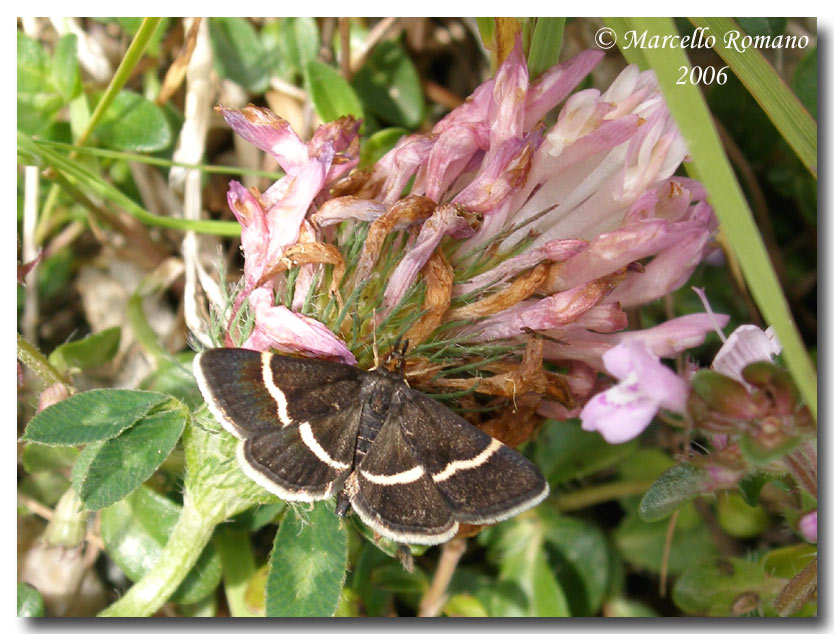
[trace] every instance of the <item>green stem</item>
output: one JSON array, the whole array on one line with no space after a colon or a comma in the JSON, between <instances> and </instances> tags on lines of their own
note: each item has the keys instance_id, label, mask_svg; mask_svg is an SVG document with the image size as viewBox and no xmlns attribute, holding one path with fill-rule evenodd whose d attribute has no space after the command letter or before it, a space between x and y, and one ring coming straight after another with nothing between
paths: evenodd
<instances>
[{"instance_id":1,"label":"green stem","mask_svg":"<svg viewBox=\"0 0 834 634\"><path fill-rule=\"evenodd\" d=\"M145 17L106 90L96 107L90 118L88 125L75 144L79 146L84 145L91 132L92 132L129 78L133 70L139 62L152 36L162 19L161 17Z\"/></svg>"},{"instance_id":2,"label":"green stem","mask_svg":"<svg viewBox=\"0 0 834 634\"><path fill-rule=\"evenodd\" d=\"M127 316L137 340L147 353L152 356L156 364L160 365L166 361L170 356L167 351L159 342L156 333L151 326L143 309L143 303L144 295L141 291L141 284L140 289L133 293L128 301L126 310Z\"/></svg>"},{"instance_id":3,"label":"green stem","mask_svg":"<svg viewBox=\"0 0 834 634\"><path fill-rule=\"evenodd\" d=\"M223 584L230 613L234 617L254 617L263 615L249 608L246 599L246 593L252 578L256 571L256 564L248 534L243 531L223 527L217 531L212 541L218 552L222 563L223 571Z\"/></svg>"},{"instance_id":4,"label":"green stem","mask_svg":"<svg viewBox=\"0 0 834 634\"><path fill-rule=\"evenodd\" d=\"M17 334L17 356L20 362L32 370L48 385L56 383L63 383L72 390L73 388L72 383L57 370L39 350L25 339L22 335Z\"/></svg>"},{"instance_id":5,"label":"green stem","mask_svg":"<svg viewBox=\"0 0 834 634\"><path fill-rule=\"evenodd\" d=\"M101 612L98 616L125 617L151 616L165 603L193 567L212 535L216 526L224 519L224 509L222 505L215 506L212 513L207 513L196 505L190 495L186 492L183 507L176 525L155 566L118 601Z\"/></svg>"},{"instance_id":6,"label":"green stem","mask_svg":"<svg viewBox=\"0 0 834 634\"><path fill-rule=\"evenodd\" d=\"M183 231L192 230L198 233L234 237L240 235L240 226L237 222L225 221L194 220L165 216L157 216L147 211L122 192L85 168L79 162L52 150L43 145L35 143L33 139L18 131L17 139L19 152L27 153L37 158L61 175L67 182L62 183L64 187L69 186L68 182L72 180L87 191L100 196L120 206L144 224Z\"/></svg>"},{"instance_id":7,"label":"green stem","mask_svg":"<svg viewBox=\"0 0 834 634\"><path fill-rule=\"evenodd\" d=\"M649 488L654 481L635 481L615 482L589 487L573 492L557 496L551 499L553 506L560 511L572 511L588 507L603 502L620 498L625 496L641 494Z\"/></svg>"},{"instance_id":8,"label":"green stem","mask_svg":"<svg viewBox=\"0 0 834 634\"><path fill-rule=\"evenodd\" d=\"M198 163L190 163L136 153L89 147L79 148L71 144L39 138L34 138L34 142L38 145L57 150L65 150L69 152L75 152L80 155L86 155L121 160L166 168L177 167L192 170L198 170L208 174L237 175L250 175L277 180L285 174L281 171L261 170L242 167L204 164Z\"/></svg>"}]
</instances>

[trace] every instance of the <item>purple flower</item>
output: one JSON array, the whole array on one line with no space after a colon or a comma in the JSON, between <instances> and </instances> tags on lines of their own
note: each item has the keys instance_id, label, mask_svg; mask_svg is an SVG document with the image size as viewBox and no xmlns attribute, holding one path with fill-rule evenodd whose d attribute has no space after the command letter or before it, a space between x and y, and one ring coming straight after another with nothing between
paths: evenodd
<instances>
[{"instance_id":1,"label":"purple flower","mask_svg":"<svg viewBox=\"0 0 834 634\"><path fill-rule=\"evenodd\" d=\"M817 543L817 511L815 510L802 516L798 523L799 531L806 540L813 543Z\"/></svg>"},{"instance_id":2,"label":"purple flower","mask_svg":"<svg viewBox=\"0 0 834 634\"><path fill-rule=\"evenodd\" d=\"M639 339L629 339L608 350L603 356L606 372L620 380L618 384L592 397L581 411L582 428L587 431L597 431L611 444L623 443L637 436L646 428L660 408L680 413L684 411L689 390L687 383L659 361L650 351L646 342Z\"/></svg>"}]
</instances>

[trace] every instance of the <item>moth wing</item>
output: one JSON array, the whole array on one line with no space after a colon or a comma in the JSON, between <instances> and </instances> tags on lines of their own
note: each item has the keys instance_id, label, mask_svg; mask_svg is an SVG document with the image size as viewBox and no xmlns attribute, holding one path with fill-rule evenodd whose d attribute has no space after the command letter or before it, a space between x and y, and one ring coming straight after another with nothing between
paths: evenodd
<instances>
[{"instance_id":1,"label":"moth wing","mask_svg":"<svg viewBox=\"0 0 834 634\"><path fill-rule=\"evenodd\" d=\"M244 472L265 488L284 500L315 500L329 497L336 492L351 468L361 412L356 392L361 370L341 364L312 359L299 359L241 349L213 349L197 355L194 362L195 375L209 408L224 428L242 440L238 448L238 459Z\"/></svg>"},{"instance_id":2,"label":"moth wing","mask_svg":"<svg viewBox=\"0 0 834 634\"><path fill-rule=\"evenodd\" d=\"M299 423L356 405L356 389L364 372L354 367L316 359L295 358L236 348L220 348L204 351L196 356L194 362L195 377L210 409L221 424L231 433L242 439L254 433Z\"/></svg>"},{"instance_id":3,"label":"moth wing","mask_svg":"<svg viewBox=\"0 0 834 634\"><path fill-rule=\"evenodd\" d=\"M549 494L548 484L535 465L522 455L472 425L440 403L421 393L404 385L400 388L402 403L399 424L404 442L415 459L426 471L428 476L451 508L453 517L458 521L473 524L494 523L510 517L536 505Z\"/></svg>"},{"instance_id":4,"label":"moth wing","mask_svg":"<svg viewBox=\"0 0 834 634\"><path fill-rule=\"evenodd\" d=\"M447 541L456 534L458 526L446 501L431 480L425 469L415 458L404 439L399 422L399 410L394 403L376 439L352 475L347 484L351 505L363 521L378 533L397 542L421 544L437 544Z\"/></svg>"}]
</instances>

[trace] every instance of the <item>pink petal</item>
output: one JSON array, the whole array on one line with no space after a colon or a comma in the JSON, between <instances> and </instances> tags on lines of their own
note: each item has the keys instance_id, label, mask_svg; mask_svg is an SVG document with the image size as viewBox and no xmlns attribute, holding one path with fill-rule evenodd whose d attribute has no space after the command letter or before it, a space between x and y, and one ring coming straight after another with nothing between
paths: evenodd
<instances>
[{"instance_id":1,"label":"pink petal","mask_svg":"<svg viewBox=\"0 0 834 634\"><path fill-rule=\"evenodd\" d=\"M798 525L801 533L806 540L813 543L817 543L817 511L815 510L809 513L808 513L801 518Z\"/></svg>"},{"instance_id":2,"label":"pink petal","mask_svg":"<svg viewBox=\"0 0 834 634\"><path fill-rule=\"evenodd\" d=\"M275 261L286 246L293 244L297 241L301 225L313 201L322 189L330 162L328 156L310 159L294 176L285 176L263 194L262 201L267 207L267 219L270 235L270 242L267 257L268 261Z\"/></svg>"},{"instance_id":3,"label":"pink petal","mask_svg":"<svg viewBox=\"0 0 834 634\"><path fill-rule=\"evenodd\" d=\"M658 357L651 353L648 346L644 340L633 338L621 343L607 351L602 357L607 372L623 381L632 382L647 393L651 394L651 398L666 409L680 413L684 412L689 390L687 383L659 361Z\"/></svg>"},{"instance_id":4,"label":"pink petal","mask_svg":"<svg viewBox=\"0 0 834 634\"><path fill-rule=\"evenodd\" d=\"M398 265L388 281L384 297L384 304L387 312L396 307L412 283L443 237L457 226L463 222L454 206L450 205L439 205L433 215L424 222L416 239Z\"/></svg>"},{"instance_id":5,"label":"pink petal","mask_svg":"<svg viewBox=\"0 0 834 634\"><path fill-rule=\"evenodd\" d=\"M266 214L253 194L237 181L230 181L227 199L230 208L241 226L241 245L244 255L244 276L246 289L252 289L260 282L266 267L271 265L267 257L270 237L266 219Z\"/></svg>"},{"instance_id":6,"label":"pink petal","mask_svg":"<svg viewBox=\"0 0 834 634\"><path fill-rule=\"evenodd\" d=\"M741 372L745 366L751 363L761 361L772 361L772 357L781 353L781 347L774 330L771 326L765 331L754 325L741 325L732 332L717 354L712 364L713 369L738 381L744 383Z\"/></svg>"},{"instance_id":7,"label":"pink petal","mask_svg":"<svg viewBox=\"0 0 834 634\"><path fill-rule=\"evenodd\" d=\"M350 219L368 222L372 222L385 213L388 207L385 203L374 200L365 199L354 196L341 196L327 201L311 216L311 220L319 227L326 227Z\"/></svg>"},{"instance_id":8,"label":"pink petal","mask_svg":"<svg viewBox=\"0 0 834 634\"><path fill-rule=\"evenodd\" d=\"M562 261L574 255L587 247L587 242L579 240L553 240L538 247L529 248L517 256L508 259L497 266L465 282L455 286L453 292L455 296L462 295L497 281L508 279L520 272L533 267L542 261L546 260L555 262Z\"/></svg>"},{"instance_id":9,"label":"pink petal","mask_svg":"<svg viewBox=\"0 0 834 634\"><path fill-rule=\"evenodd\" d=\"M513 138L490 150L484 158L479 172L472 182L454 197L453 203L465 206L470 211L488 214L508 197L525 184L530 168L532 156L542 137L537 134L532 134L523 139Z\"/></svg>"},{"instance_id":10,"label":"pink petal","mask_svg":"<svg viewBox=\"0 0 834 634\"><path fill-rule=\"evenodd\" d=\"M550 331L546 333L559 341L545 341L544 358L551 360L571 360L580 361L600 371L604 371L602 356L612 347L623 341L635 338L643 340L655 356L666 358L673 357L685 350L702 344L707 334L713 330L716 324L721 328L729 319L729 315L698 313L675 318L649 329L619 332L611 334L594 333L586 330Z\"/></svg>"},{"instance_id":11,"label":"pink petal","mask_svg":"<svg viewBox=\"0 0 834 634\"><path fill-rule=\"evenodd\" d=\"M468 165L472 157L483 148L483 143L473 124L461 124L449 128L438 136L428 156L425 167L421 169L416 178L412 192L424 195L439 203L443 194L460 175Z\"/></svg>"},{"instance_id":12,"label":"pink petal","mask_svg":"<svg viewBox=\"0 0 834 634\"><path fill-rule=\"evenodd\" d=\"M671 233L671 224L663 220L649 220L623 227L611 232L602 234L590 241L588 248L568 259L560 267L558 277L551 289L558 290L566 289L612 273L634 261L654 254L669 244L674 242L677 236Z\"/></svg>"},{"instance_id":13,"label":"pink petal","mask_svg":"<svg viewBox=\"0 0 834 634\"><path fill-rule=\"evenodd\" d=\"M567 61L553 67L538 77L528 90L524 113L525 129L530 129L571 92L604 57L604 52L599 50L586 50Z\"/></svg>"},{"instance_id":14,"label":"pink petal","mask_svg":"<svg viewBox=\"0 0 834 634\"><path fill-rule=\"evenodd\" d=\"M231 109L220 106L218 108L229 126L239 135L260 149L268 153L276 159L283 170L288 174L295 174L308 160L308 153L306 144L297 136L287 121L274 114L271 110L250 105L242 109Z\"/></svg>"},{"instance_id":15,"label":"pink petal","mask_svg":"<svg viewBox=\"0 0 834 634\"><path fill-rule=\"evenodd\" d=\"M598 304L606 294L608 288L604 285L591 282L550 296L543 299L521 304L501 312L472 326L463 329L463 334L471 334L475 341L489 341L517 336L529 330L542 331L566 325L576 320L584 313Z\"/></svg>"},{"instance_id":16,"label":"pink petal","mask_svg":"<svg viewBox=\"0 0 834 634\"><path fill-rule=\"evenodd\" d=\"M262 351L273 349L285 352L303 352L312 356L335 360L352 365L356 363L355 358L346 345L319 321L291 311L283 305L274 306L272 291L262 288L257 288L249 296L250 304L255 314L255 323L254 330L242 347Z\"/></svg>"},{"instance_id":17,"label":"pink petal","mask_svg":"<svg viewBox=\"0 0 834 634\"><path fill-rule=\"evenodd\" d=\"M373 168L369 179L368 186L372 186L377 183L381 184L380 190L376 198L390 205L397 201L411 178L427 160L437 140L427 135L409 135L401 138L394 147L381 158Z\"/></svg>"},{"instance_id":18,"label":"pink petal","mask_svg":"<svg viewBox=\"0 0 834 634\"><path fill-rule=\"evenodd\" d=\"M672 243L659 252L644 268L642 272L629 272L627 279L614 290L610 297L610 301L618 301L626 308L639 306L655 300L681 287L690 277L695 268L702 259L711 233L705 226L690 223L677 223Z\"/></svg>"},{"instance_id":19,"label":"pink petal","mask_svg":"<svg viewBox=\"0 0 834 634\"><path fill-rule=\"evenodd\" d=\"M541 401L536 411L538 415L544 418L562 421L577 418L581 410L580 408L569 409L562 404L555 401L545 399Z\"/></svg>"},{"instance_id":20,"label":"pink petal","mask_svg":"<svg viewBox=\"0 0 834 634\"><path fill-rule=\"evenodd\" d=\"M659 357L670 358L687 349L701 345L704 341L708 333L712 331L715 323L722 328L729 320L729 315L720 314L694 313L669 320L652 328L643 330L619 333L611 336L622 341L632 338L638 338L644 340L653 354Z\"/></svg>"},{"instance_id":21,"label":"pink petal","mask_svg":"<svg viewBox=\"0 0 834 634\"><path fill-rule=\"evenodd\" d=\"M598 431L609 444L624 443L638 436L652 421L658 409L658 403L647 395L639 386L635 377L594 396L584 407L580 415L583 431Z\"/></svg>"},{"instance_id":22,"label":"pink petal","mask_svg":"<svg viewBox=\"0 0 834 634\"><path fill-rule=\"evenodd\" d=\"M487 119L490 123L490 146L494 147L502 145L505 141L516 138L520 138L523 132L524 110L529 77L522 47L521 34L518 33L512 50L499 68L494 80L492 98L488 110Z\"/></svg>"}]
</instances>

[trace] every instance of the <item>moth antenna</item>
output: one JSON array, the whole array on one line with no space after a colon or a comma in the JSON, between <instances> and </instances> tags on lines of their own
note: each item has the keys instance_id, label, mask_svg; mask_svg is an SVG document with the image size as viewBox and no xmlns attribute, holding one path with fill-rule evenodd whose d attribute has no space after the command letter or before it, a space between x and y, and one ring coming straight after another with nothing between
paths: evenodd
<instances>
[{"instance_id":1,"label":"moth antenna","mask_svg":"<svg viewBox=\"0 0 834 634\"><path fill-rule=\"evenodd\" d=\"M372 332L372 344L374 360L374 370L380 366L379 355L376 333L376 328L375 307L372 311L372 320L371 322L374 326Z\"/></svg>"},{"instance_id":2,"label":"moth antenna","mask_svg":"<svg viewBox=\"0 0 834 634\"><path fill-rule=\"evenodd\" d=\"M398 354L398 366L397 370L401 375L404 380L405 378L405 358L409 343L407 338L403 343L401 348Z\"/></svg>"}]
</instances>

